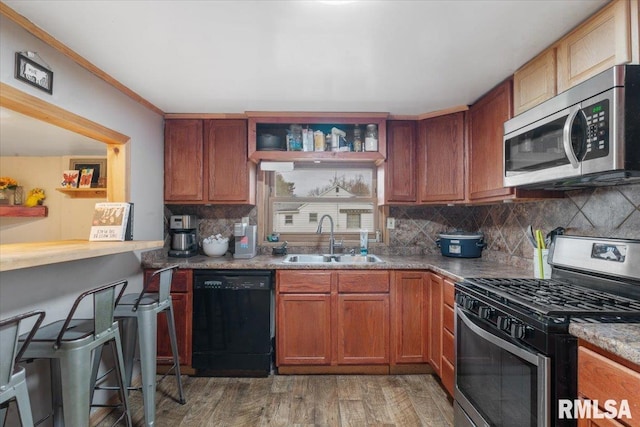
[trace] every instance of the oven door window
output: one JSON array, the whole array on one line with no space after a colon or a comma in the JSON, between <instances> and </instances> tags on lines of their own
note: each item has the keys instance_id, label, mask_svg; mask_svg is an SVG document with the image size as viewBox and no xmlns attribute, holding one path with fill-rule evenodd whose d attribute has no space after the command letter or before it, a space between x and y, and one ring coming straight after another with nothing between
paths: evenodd
<instances>
[{"instance_id":1,"label":"oven door window","mask_svg":"<svg viewBox=\"0 0 640 427\"><path fill-rule=\"evenodd\" d=\"M528 355L514 354L514 345L493 335L489 340L486 335L492 335L478 323L474 322L461 311L457 310L457 335L456 398L467 413L480 426L483 421L492 426L532 426L547 425L542 419L548 419L548 410L540 409L549 404L545 401L547 392L545 384L548 378L546 363L539 363L540 356L526 350ZM496 344L500 342L507 345Z\"/></svg>"}]
</instances>

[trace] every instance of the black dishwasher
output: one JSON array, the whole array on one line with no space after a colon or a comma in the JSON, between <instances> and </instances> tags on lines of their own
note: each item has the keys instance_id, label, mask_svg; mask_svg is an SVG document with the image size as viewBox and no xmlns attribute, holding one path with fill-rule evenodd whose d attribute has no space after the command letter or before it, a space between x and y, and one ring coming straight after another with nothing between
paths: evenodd
<instances>
[{"instance_id":1,"label":"black dishwasher","mask_svg":"<svg viewBox=\"0 0 640 427\"><path fill-rule=\"evenodd\" d=\"M264 377L270 374L273 359L274 319L273 272L268 270L194 270L193 307L192 364L197 376L251 376Z\"/></svg>"}]
</instances>

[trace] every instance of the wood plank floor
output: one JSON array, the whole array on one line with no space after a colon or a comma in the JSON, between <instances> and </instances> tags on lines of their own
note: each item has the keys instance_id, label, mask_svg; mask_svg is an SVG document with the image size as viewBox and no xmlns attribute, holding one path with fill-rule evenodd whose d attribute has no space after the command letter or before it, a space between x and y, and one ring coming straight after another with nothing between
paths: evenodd
<instances>
[{"instance_id":1,"label":"wood plank floor","mask_svg":"<svg viewBox=\"0 0 640 427\"><path fill-rule=\"evenodd\" d=\"M213 378L183 376L183 385L187 401L187 405L181 405L173 399L177 395L174 377L168 376L159 386L156 395L156 427L198 426L340 426L344 427L351 426L453 426L453 408L444 391L432 375L273 375L267 378ZM140 392L131 392L130 399L134 426L144 426L144 417ZM110 426L116 418L110 415L97 425L100 427Z\"/></svg>"}]
</instances>

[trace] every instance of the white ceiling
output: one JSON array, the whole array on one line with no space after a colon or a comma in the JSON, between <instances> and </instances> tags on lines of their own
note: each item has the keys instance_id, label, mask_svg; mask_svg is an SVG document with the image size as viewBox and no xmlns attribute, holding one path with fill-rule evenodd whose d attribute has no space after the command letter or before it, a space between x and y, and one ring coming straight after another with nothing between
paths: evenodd
<instances>
[{"instance_id":1,"label":"white ceiling","mask_svg":"<svg viewBox=\"0 0 640 427\"><path fill-rule=\"evenodd\" d=\"M106 156L106 147L103 143L84 136L2 107L0 107L0 156L4 157L17 156L48 156L57 157L70 155L79 156Z\"/></svg>"},{"instance_id":2,"label":"white ceiling","mask_svg":"<svg viewBox=\"0 0 640 427\"><path fill-rule=\"evenodd\" d=\"M607 0L471 0L443 1L361 0L339 5L324 1L174 1L131 0L127 1L45 1L3 0L6 4L123 84L167 113L230 113L259 110L284 111L371 111L413 115L471 103L561 36L605 4Z\"/></svg>"},{"instance_id":3,"label":"white ceiling","mask_svg":"<svg viewBox=\"0 0 640 427\"><path fill-rule=\"evenodd\" d=\"M366 111L416 115L455 106L469 104L605 4L608 0L454 0L444 1L360 0L344 2L292 0L288 1L138 0L119 1L3 0L7 5L166 113L235 113L247 111ZM98 142L7 110L0 112L0 156L104 155L104 146Z\"/></svg>"}]
</instances>

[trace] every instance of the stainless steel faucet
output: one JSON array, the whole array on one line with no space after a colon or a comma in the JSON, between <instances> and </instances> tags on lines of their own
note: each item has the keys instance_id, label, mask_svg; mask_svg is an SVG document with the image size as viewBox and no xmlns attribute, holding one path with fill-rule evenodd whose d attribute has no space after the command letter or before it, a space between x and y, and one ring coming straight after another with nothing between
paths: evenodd
<instances>
[{"instance_id":1,"label":"stainless steel faucet","mask_svg":"<svg viewBox=\"0 0 640 427\"><path fill-rule=\"evenodd\" d=\"M336 245L338 244L335 243L334 234L334 224L333 220L331 216L327 214L325 214L320 219L318 227L316 231L317 235L322 233L322 229L323 219L328 218L330 222L330 234L329 245L330 255L334 255L334 247L337 246L341 246L341 244Z\"/></svg>"}]
</instances>

